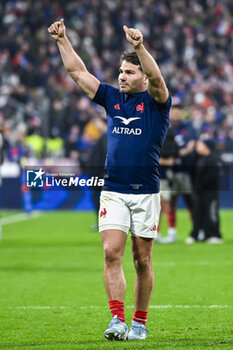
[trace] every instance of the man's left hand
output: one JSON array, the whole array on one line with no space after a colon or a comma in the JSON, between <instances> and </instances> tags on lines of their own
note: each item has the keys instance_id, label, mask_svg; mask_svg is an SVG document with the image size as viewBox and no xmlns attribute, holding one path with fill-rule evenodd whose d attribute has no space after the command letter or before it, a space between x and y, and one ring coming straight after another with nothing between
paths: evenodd
<instances>
[{"instance_id":1,"label":"man's left hand","mask_svg":"<svg viewBox=\"0 0 233 350\"><path fill-rule=\"evenodd\" d=\"M126 38L130 44L131 44L135 47L133 48L136 49L140 47L143 41L143 36L139 29L129 28L125 25L124 24L123 28L125 32L126 36Z\"/></svg>"}]
</instances>

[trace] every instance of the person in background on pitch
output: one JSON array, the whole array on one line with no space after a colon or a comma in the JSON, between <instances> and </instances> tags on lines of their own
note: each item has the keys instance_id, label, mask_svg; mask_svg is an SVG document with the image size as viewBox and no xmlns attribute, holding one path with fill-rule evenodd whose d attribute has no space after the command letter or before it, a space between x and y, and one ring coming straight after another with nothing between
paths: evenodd
<instances>
[{"instance_id":1,"label":"person in background on pitch","mask_svg":"<svg viewBox=\"0 0 233 350\"><path fill-rule=\"evenodd\" d=\"M167 211L168 233L167 237L161 237L158 241L161 243L171 243L175 242L177 238L176 223L177 204L179 195L182 194L189 213L190 218L192 219L193 201L193 194L192 183L190 173L191 166L193 162L192 161L193 154L197 137L196 133L193 127L190 122L182 119L183 110L181 104L176 104L171 108L170 117L171 123L171 127L175 135L175 140L178 146L179 150L179 163L177 160L173 168L173 172L171 184L171 194L169 204L169 210Z\"/></svg>"},{"instance_id":2,"label":"person in background on pitch","mask_svg":"<svg viewBox=\"0 0 233 350\"><path fill-rule=\"evenodd\" d=\"M193 228L190 236L185 240L188 245L198 241L199 230L204 230L204 239L207 243L218 244L223 242L220 231L219 216L219 196L221 171L221 162L219 156L215 151L215 147L214 140L206 138L203 135L197 142L195 147L196 155L196 162L194 176L194 196L195 196L193 212Z\"/></svg>"},{"instance_id":3,"label":"person in background on pitch","mask_svg":"<svg viewBox=\"0 0 233 350\"><path fill-rule=\"evenodd\" d=\"M175 133L170 125L168 132L161 150L160 157L160 185L161 207L160 218L159 222L158 231L158 235L155 239L155 242L163 243L163 241L167 242L167 237L164 238L160 233L161 228L160 226L163 212L165 214L168 220L168 228L169 226L169 211L171 210L170 205L171 198L172 194L172 186L174 175L174 167L176 163L179 159L179 148L175 140Z\"/></svg>"},{"instance_id":4,"label":"person in background on pitch","mask_svg":"<svg viewBox=\"0 0 233 350\"><path fill-rule=\"evenodd\" d=\"M102 83L88 72L83 62L73 49L66 35L63 19L58 22L53 23L48 30L50 34L57 42L63 62L69 74L87 95L91 99L106 109L108 121L107 140L106 175L100 200L99 223L99 228L104 250L104 283L109 302L109 306L113 317L104 335L107 340L126 340L145 339L147 335L146 323L149 304L154 285L154 276L152 264L152 256L154 239L156 235L160 209L159 178L159 160L160 150L165 139L169 123L169 112L171 104L171 98L158 66L143 44L143 35L138 29L123 27L127 39L135 51L123 53L118 79L119 89ZM131 233L132 251L136 274L134 291L135 299L135 310L130 331L125 323L124 300L126 289L126 282L122 266L122 262L127 236L129 229Z\"/></svg>"}]
</instances>

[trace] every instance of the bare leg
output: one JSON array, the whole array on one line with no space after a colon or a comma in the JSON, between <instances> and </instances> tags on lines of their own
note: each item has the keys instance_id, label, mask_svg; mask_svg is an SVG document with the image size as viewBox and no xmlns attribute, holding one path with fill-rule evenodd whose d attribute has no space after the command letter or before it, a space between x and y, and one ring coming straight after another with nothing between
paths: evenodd
<instances>
[{"instance_id":1,"label":"bare leg","mask_svg":"<svg viewBox=\"0 0 233 350\"><path fill-rule=\"evenodd\" d=\"M178 195L174 194L171 196L170 203L170 210L172 210L176 211L177 207Z\"/></svg>"},{"instance_id":2,"label":"bare leg","mask_svg":"<svg viewBox=\"0 0 233 350\"><path fill-rule=\"evenodd\" d=\"M122 266L122 260L124 252L127 236L125 232L118 230L111 229L113 230L106 230L101 232L101 236L103 244L104 252L104 283L106 292L109 300L117 300L123 303L126 290L126 282Z\"/></svg>"},{"instance_id":3,"label":"bare leg","mask_svg":"<svg viewBox=\"0 0 233 350\"><path fill-rule=\"evenodd\" d=\"M134 263L136 271L136 276L134 288L135 306L135 311L147 311L148 309L150 300L154 286L154 274L152 266L152 256L154 243L154 239L149 239L138 237L132 237L132 248Z\"/></svg>"},{"instance_id":4,"label":"bare leg","mask_svg":"<svg viewBox=\"0 0 233 350\"><path fill-rule=\"evenodd\" d=\"M161 195L161 207L159 221L158 228L160 228L162 219L162 215L164 212L166 216L167 214L170 209L170 202L169 200L165 200Z\"/></svg>"}]
</instances>

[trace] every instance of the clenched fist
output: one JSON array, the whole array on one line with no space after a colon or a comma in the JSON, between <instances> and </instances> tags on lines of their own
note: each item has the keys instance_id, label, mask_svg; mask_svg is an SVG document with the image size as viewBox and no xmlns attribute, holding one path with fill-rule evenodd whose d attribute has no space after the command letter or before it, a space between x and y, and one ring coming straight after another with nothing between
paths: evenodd
<instances>
[{"instance_id":1,"label":"clenched fist","mask_svg":"<svg viewBox=\"0 0 233 350\"><path fill-rule=\"evenodd\" d=\"M125 25L124 24L123 28L125 32L126 36L126 40L127 39L129 43L133 45L135 49L140 47L143 41L143 36L139 29L129 28Z\"/></svg>"},{"instance_id":2,"label":"clenched fist","mask_svg":"<svg viewBox=\"0 0 233 350\"><path fill-rule=\"evenodd\" d=\"M53 39L57 40L56 41L65 36L66 28L65 30L64 19L60 19L62 20L53 23L48 29L48 31Z\"/></svg>"}]
</instances>

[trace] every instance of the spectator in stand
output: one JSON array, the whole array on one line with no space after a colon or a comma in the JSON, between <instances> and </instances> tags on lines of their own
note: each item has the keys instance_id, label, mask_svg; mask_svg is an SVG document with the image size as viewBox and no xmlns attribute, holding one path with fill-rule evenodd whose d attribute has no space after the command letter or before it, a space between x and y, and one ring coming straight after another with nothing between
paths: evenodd
<instances>
[{"instance_id":1,"label":"spectator in stand","mask_svg":"<svg viewBox=\"0 0 233 350\"><path fill-rule=\"evenodd\" d=\"M0 86L1 98L0 109L10 132L14 132L14 124L22 122L29 123L30 119L25 113L18 119L18 109L12 103L12 99L20 103L28 110L35 111L41 120L46 113L50 122L48 136L55 122L59 129L59 133L66 143L69 131L74 124L80 126L80 135L93 115L99 115L99 109L89 104L83 109L79 102L81 96L72 80L68 77L61 63L55 44L49 41L45 28L51 23L61 17L66 17L68 34L74 47L87 64L89 70L99 79L113 85L118 85L112 79L116 74L120 57L119 42L123 42L123 36L120 29L123 22L132 27L138 27L143 33L145 46L150 45L152 56L156 57L171 94L180 98L184 107L199 105L203 110L203 119L209 107L213 107L217 112L216 119L210 122L218 125L217 131L220 145L222 150L232 149L233 133L225 131L225 121L228 115L233 113L233 66L232 62L233 28L233 10L232 1L226 0L216 1L199 0L159 1L150 0L108 1L83 0L75 1L67 0L65 3L59 0L24 1L18 0L11 1L3 0L0 4L1 19L0 24ZM122 49L127 49L127 43Z\"/></svg>"},{"instance_id":2,"label":"spectator in stand","mask_svg":"<svg viewBox=\"0 0 233 350\"><path fill-rule=\"evenodd\" d=\"M75 125L73 125L70 129L66 142L65 147L65 156L68 158L75 159L77 162L80 156L78 149L78 142L80 134L80 130L79 126Z\"/></svg>"}]
</instances>

